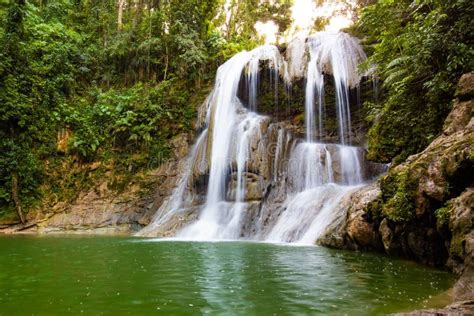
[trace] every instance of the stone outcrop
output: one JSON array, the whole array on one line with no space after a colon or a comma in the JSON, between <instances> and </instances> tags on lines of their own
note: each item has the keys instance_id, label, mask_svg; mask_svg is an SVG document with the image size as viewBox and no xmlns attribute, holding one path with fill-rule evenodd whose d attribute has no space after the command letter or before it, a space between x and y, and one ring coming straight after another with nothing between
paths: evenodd
<instances>
[{"instance_id":1,"label":"stone outcrop","mask_svg":"<svg viewBox=\"0 0 474 316\"><path fill-rule=\"evenodd\" d=\"M450 245L450 256L448 264L454 271L461 275L454 288L454 299L461 301L471 301L474 307L474 232L473 217L474 195L474 188L469 188L458 197L451 201L450 218L450 229L452 233L452 237Z\"/></svg>"},{"instance_id":2,"label":"stone outcrop","mask_svg":"<svg viewBox=\"0 0 474 316\"><path fill-rule=\"evenodd\" d=\"M337 248L357 250L382 250L382 245L380 235L377 229L377 222L370 218L371 214L367 212L367 207L377 199L380 193L379 185L373 184L357 190L342 202L342 209L341 216L327 228L326 233L320 238L319 243L322 245Z\"/></svg>"},{"instance_id":3,"label":"stone outcrop","mask_svg":"<svg viewBox=\"0 0 474 316\"><path fill-rule=\"evenodd\" d=\"M462 100L468 99L472 99L474 96L474 76L472 73L468 73L463 75L460 79L456 93L456 97L457 97Z\"/></svg>"},{"instance_id":4,"label":"stone outcrop","mask_svg":"<svg viewBox=\"0 0 474 316\"><path fill-rule=\"evenodd\" d=\"M473 264L474 248L473 212L474 198L474 188L471 187L467 189L458 197L449 201L450 209L450 228L452 235L450 246L450 260L448 263L455 269L462 271L467 263L468 267ZM465 262L464 258L469 261Z\"/></svg>"},{"instance_id":5,"label":"stone outcrop","mask_svg":"<svg viewBox=\"0 0 474 316\"><path fill-rule=\"evenodd\" d=\"M443 315L450 316L466 316L474 314L474 301L462 301L460 302L456 302L445 307L441 309L430 309L418 310L406 313L401 313L393 314L391 315L406 316L445 316Z\"/></svg>"}]
</instances>

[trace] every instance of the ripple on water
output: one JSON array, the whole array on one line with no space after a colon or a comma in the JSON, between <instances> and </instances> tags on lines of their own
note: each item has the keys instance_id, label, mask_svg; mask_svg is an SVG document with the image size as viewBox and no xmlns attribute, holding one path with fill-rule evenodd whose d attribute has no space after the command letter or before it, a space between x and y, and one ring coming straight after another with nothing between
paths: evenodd
<instances>
[{"instance_id":1,"label":"ripple on water","mask_svg":"<svg viewBox=\"0 0 474 316\"><path fill-rule=\"evenodd\" d=\"M164 314L279 314L283 313L304 314L331 314L376 315L416 308L433 303L429 296L437 298L453 284L453 276L445 272L431 269L409 262L372 254L330 250L319 247L291 247L273 244L248 242L192 242L169 240L114 237L81 238L76 236L71 238L0 237L0 249L4 255L0 256L0 306L5 314L17 314L20 305L23 313L68 314L120 314L126 311L132 314L147 314L158 311Z\"/></svg>"}]
</instances>

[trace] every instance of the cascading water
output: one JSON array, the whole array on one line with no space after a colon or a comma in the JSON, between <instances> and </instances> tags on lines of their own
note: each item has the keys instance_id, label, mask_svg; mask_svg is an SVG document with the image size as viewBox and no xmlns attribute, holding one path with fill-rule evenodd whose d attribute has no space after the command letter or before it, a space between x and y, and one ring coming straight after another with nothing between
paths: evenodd
<instances>
[{"instance_id":1,"label":"cascading water","mask_svg":"<svg viewBox=\"0 0 474 316\"><path fill-rule=\"evenodd\" d=\"M269 66L278 71L282 59L276 46L266 45L249 52L241 52L232 58L219 68L210 109L211 122L209 127L211 138L211 149L209 182L205 205L196 222L178 233L178 237L196 239L205 239L222 238L226 239L238 237L238 232L241 215L245 208L243 204L244 196L244 171L248 150L250 134L261 119L253 112L243 114L243 120L239 125L238 111L245 112L238 99L237 92L240 79L245 67L249 67L249 75L250 107L256 107L256 102L252 93L257 90L258 63L263 60L269 61ZM238 182L236 203L226 203L226 180L232 164L237 158ZM239 144L235 154L232 154L232 147L236 144L230 140L235 133L235 138Z\"/></svg>"},{"instance_id":2,"label":"cascading water","mask_svg":"<svg viewBox=\"0 0 474 316\"><path fill-rule=\"evenodd\" d=\"M218 69L215 87L206 102L206 128L197 141L186 164L189 169L205 160L209 165L207 191L204 204L200 209L197 219L173 234L180 238L201 240L218 239L255 239L282 242L313 244L325 229L338 214L336 210L342 198L363 183L363 149L351 146L351 116L349 102L349 89L357 87L362 77L357 71L357 66L366 58L357 40L344 33L318 33L306 39L298 38L288 45L286 60L281 56L277 46L265 45L248 52L241 52L229 60ZM274 90L276 107L279 78L283 79L288 87L295 80L305 77L305 142L300 141L282 124L273 121L270 117L257 114L258 108L257 104L262 66L270 69L270 86ZM173 218L186 205L183 201L194 171L186 171L182 175L177 187L168 201L161 207L152 223L142 231L142 235L156 235L157 228ZM322 143L326 135L325 75L334 77L335 100L339 143ZM239 97L239 84L244 74L249 101L244 105Z\"/></svg>"},{"instance_id":3,"label":"cascading water","mask_svg":"<svg viewBox=\"0 0 474 316\"><path fill-rule=\"evenodd\" d=\"M236 96L241 74L250 57L249 52L241 52L232 58L219 68L217 75L215 89L209 110L210 112L210 122L209 131L211 150L209 180L206 201L204 208L201 213L198 221L180 232L179 237L207 239L217 236L226 227L219 227L226 224L221 222L221 217L229 221L229 217L233 217L227 205L223 202L225 199L225 182L230 164L230 152L231 138L237 115L236 109L239 102Z\"/></svg>"},{"instance_id":4,"label":"cascading water","mask_svg":"<svg viewBox=\"0 0 474 316\"><path fill-rule=\"evenodd\" d=\"M366 56L356 39L343 32L335 33L321 32L308 38L307 43L310 59L307 72L306 105L306 112L312 114L314 105L314 93L316 93L318 100L318 105L319 131L320 135L324 132L322 129L322 121L324 118L324 96L322 95L324 90L324 77L323 72L333 74L336 93L336 104L340 143L345 144L350 143L351 121L349 103L349 88L358 86L362 76L358 73L357 68L361 61L365 60ZM315 129L314 123L310 122L306 128L311 130L306 134L311 136ZM314 140L308 136L308 141Z\"/></svg>"},{"instance_id":5,"label":"cascading water","mask_svg":"<svg viewBox=\"0 0 474 316\"><path fill-rule=\"evenodd\" d=\"M176 187L173 191L169 198L164 201L154 216L150 224L139 232L142 235L146 235L155 230L168 221L171 217L184 210L186 206L190 206L186 202L186 194L188 193L187 189L191 180L198 153L203 144L206 139L208 130L206 128L199 136L185 162L182 175Z\"/></svg>"},{"instance_id":6,"label":"cascading water","mask_svg":"<svg viewBox=\"0 0 474 316\"><path fill-rule=\"evenodd\" d=\"M358 148L344 145L351 142L351 123L349 103L349 87L358 85L361 79L357 72L357 66L365 57L356 40L344 33L328 33L322 32L308 38L306 43L309 54L309 61L307 67L305 100L306 130L306 142L297 144L290 159L289 175L293 191L289 195L284 205L284 211L277 222L268 235L268 240L283 242L314 243L329 223L333 220L337 213L332 211L344 195L362 183L362 174ZM324 135L324 72L333 74L336 99L336 108L340 145L332 145L315 142L315 133L320 140ZM340 175L336 185L335 181L336 177L332 168L334 156L338 156Z\"/></svg>"},{"instance_id":7,"label":"cascading water","mask_svg":"<svg viewBox=\"0 0 474 316\"><path fill-rule=\"evenodd\" d=\"M271 86L273 86L275 91L275 101L276 103L278 98L277 89L280 68L282 64L282 59L277 47L273 45L265 45L254 49L251 53L251 58L248 63L246 76L247 80L247 85L249 93L249 102L248 106L251 111L256 112L257 110L257 103L260 68L260 61L267 61L269 64Z\"/></svg>"}]
</instances>

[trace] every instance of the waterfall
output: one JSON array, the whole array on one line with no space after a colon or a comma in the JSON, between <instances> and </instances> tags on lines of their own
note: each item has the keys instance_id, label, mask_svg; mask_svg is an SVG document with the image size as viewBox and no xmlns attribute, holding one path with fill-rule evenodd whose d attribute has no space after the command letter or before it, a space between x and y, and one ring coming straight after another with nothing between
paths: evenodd
<instances>
[{"instance_id":1,"label":"waterfall","mask_svg":"<svg viewBox=\"0 0 474 316\"><path fill-rule=\"evenodd\" d=\"M209 128L212 132L210 168L208 189L206 199L206 203L196 222L178 233L178 237L195 239L236 238L241 216L245 209L243 205L244 195L244 182L243 175L248 152L249 132L254 130L260 119L253 111L243 115L244 119L239 125L237 112L242 109L237 96L237 92L240 79L245 67L249 67L249 86L250 95L249 102L250 110L256 110L256 101L252 98L256 97L257 86L258 68L260 61L268 61L270 67L279 72L281 57L277 48L271 45L266 45L257 48L250 52L242 52L236 55L218 69L215 88L213 94L215 100L211 101L211 122ZM235 204L226 203L226 181L232 162L237 159L238 179L237 200ZM231 155L233 146L232 137L237 127L237 132L234 138L240 145L237 151L237 155Z\"/></svg>"},{"instance_id":2,"label":"waterfall","mask_svg":"<svg viewBox=\"0 0 474 316\"><path fill-rule=\"evenodd\" d=\"M282 129L278 129L277 136L277 140L276 144L275 153L273 164L273 174L274 182L278 180L279 171L280 173L279 163L283 154L285 144L284 141L285 137L284 130Z\"/></svg>"},{"instance_id":3,"label":"waterfall","mask_svg":"<svg viewBox=\"0 0 474 316\"><path fill-rule=\"evenodd\" d=\"M289 175L288 175L290 183L294 191L299 192L311 189L329 182L333 179L332 170L328 170L327 167L331 167L327 163L330 158L330 154L328 153L324 144L304 142L297 145L290 157Z\"/></svg>"},{"instance_id":4,"label":"waterfall","mask_svg":"<svg viewBox=\"0 0 474 316\"><path fill-rule=\"evenodd\" d=\"M314 105L313 97L316 89L318 100L319 134L323 133L322 126L323 114L324 106L322 93L324 85L323 72L333 74L336 93L336 106L339 129L339 135L341 144L351 143L351 121L349 103L349 87L357 87L362 77L358 72L357 68L361 61L365 60L366 56L356 39L343 32L334 33L324 32L320 32L308 38L307 43L310 54L310 59L307 72L306 105L307 116L311 115L314 116L312 109ZM314 129L313 116L308 120L307 129L308 141L313 141L312 136Z\"/></svg>"},{"instance_id":5,"label":"waterfall","mask_svg":"<svg viewBox=\"0 0 474 316\"><path fill-rule=\"evenodd\" d=\"M248 95L249 101L249 107L252 111L256 111L257 109L257 98L259 70L259 64L260 60L255 58L249 62L249 67L248 65L249 70L247 76L247 81L249 96Z\"/></svg>"},{"instance_id":6,"label":"waterfall","mask_svg":"<svg viewBox=\"0 0 474 316\"><path fill-rule=\"evenodd\" d=\"M334 209L344 196L363 182L361 166L359 157L360 153L357 147L328 144L303 142L297 145L290 157L291 164L288 172L290 193L284 204L284 210L265 240L280 242L291 242L303 244L313 244L338 214ZM336 175L333 169L334 155L340 163L340 176Z\"/></svg>"},{"instance_id":7,"label":"waterfall","mask_svg":"<svg viewBox=\"0 0 474 316\"><path fill-rule=\"evenodd\" d=\"M234 216L232 209L223 203L225 196L225 182L230 164L230 152L231 138L237 115L237 108L238 104L237 93L238 86L243 69L250 59L250 54L245 51L236 55L224 64L218 69L216 81L210 108L209 107L210 115L209 137L211 137L211 150L209 180L205 206L201 212L199 220L194 224L186 228L178 236L186 238L193 238L208 239L218 235L221 224L227 224L220 221L223 217L227 222L232 221Z\"/></svg>"},{"instance_id":8,"label":"waterfall","mask_svg":"<svg viewBox=\"0 0 474 316\"><path fill-rule=\"evenodd\" d=\"M142 230L142 235L161 235L157 231L168 222L183 220L179 215L180 210L190 205L184 201L192 195L189 184L193 181L194 169L205 161L209 164L209 168L200 168L199 176L207 176L208 180L203 204L194 211L194 216L173 234L179 238L198 240L223 239L245 239L310 244L314 244L327 226L339 215L339 205L344 198L364 182L364 148L352 146L352 135L349 90L358 87L364 74L358 74L357 67L366 57L357 40L345 33L331 33L321 32L306 38L297 38L289 44L284 57L276 46L265 45L248 52L240 52L219 67L214 88L199 113L199 125L207 126L198 139L187 159L177 187L157 212L151 224ZM278 89L281 81L289 88L297 80L304 78L305 137L301 139L294 136L288 124L258 113L259 87L266 67L270 72L269 85L274 91L274 107L278 113ZM325 90L328 83L324 76L332 76L335 93L335 107L338 143L327 142L327 109ZM246 103L239 96L240 82L244 78Z\"/></svg>"},{"instance_id":9,"label":"waterfall","mask_svg":"<svg viewBox=\"0 0 474 316\"><path fill-rule=\"evenodd\" d=\"M348 185L356 185L362 183L362 173L360 160L359 155L360 155L359 148L350 146L339 145L338 149L340 157L342 178L342 183Z\"/></svg>"},{"instance_id":10,"label":"waterfall","mask_svg":"<svg viewBox=\"0 0 474 316\"><path fill-rule=\"evenodd\" d=\"M290 159L289 176L293 191L288 197L284 205L284 211L268 235L267 240L282 242L314 243L326 227L334 218L337 214L332 211L346 193L352 190L353 186L360 185L363 181L358 149L344 144L351 143L351 120L349 102L349 87L358 85L361 78L357 71L358 65L366 56L355 39L344 33L334 33L320 32L308 38L306 43L309 54L309 61L307 65L305 100L305 106L306 142L297 145ZM330 145L316 142L315 131L320 140L324 134L324 72L332 74L334 78L334 85L336 93L336 107L340 145ZM340 163L340 175L338 184L335 183L335 175L332 167L334 159L332 155L337 155Z\"/></svg>"},{"instance_id":11,"label":"waterfall","mask_svg":"<svg viewBox=\"0 0 474 316\"><path fill-rule=\"evenodd\" d=\"M211 113L211 125L210 125L212 141L211 162L208 191L207 195L206 208L211 209L219 202L223 200L225 193L225 179L229 165L229 155L232 133L236 117L236 109L238 102L236 94L242 71L250 56L248 52L242 52L232 58L217 70L216 86L214 95L215 101L210 109Z\"/></svg>"},{"instance_id":12,"label":"waterfall","mask_svg":"<svg viewBox=\"0 0 474 316\"><path fill-rule=\"evenodd\" d=\"M251 58L248 63L246 75L246 80L248 89L249 109L255 113L257 110L257 105L258 89L260 69L260 61L268 61L270 74L270 86L273 86L275 93L275 102L278 102L278 88L279 68L283 66L282 59L277 47L273 45L265 45L257 48L250 52Z\"/></svg>"},{"instance_id":13,"label":"waterfall","mask_svg":"<svg viewBox=\"0 0 474 316\"><path fill-rule=\"evenodd\" d=\"M262 117L259 116L253 113L249 113L247 117L238 125L237 129L236 139L240 139L240 142L238 146L236 155L237 159L237 182L236 199L235 197L237 203L243 203L245 198L245 178L244 172L246 172L246 165L250 155L250 142L253 137L261 137L259 128Z\"/></svg>"},{"instance_id":14,"label":"waterfall","mask_svg":"<svg viewBox=\"0 0 474 316\"><path fill-rule=\"evenodd\" d=\"M305 103L306 125L306 136L307 142L311 142L315 141L314 132L316 128L314 106L316 94L318 107L318 130L317 130L319 137L322 137L323 132L324 92L324 78L317 63L317 58L312 55L311 59L308 65L307 81L305 93Z\"/></svg>"},{"instance_id":15,"label":"waterfall","mask_svg":"<svg viewBox=\"0 0 474 316\"><path fill-rule=\"evenodd\" d=\"M174 215L182 210L185 206L185 197L193 172L193 167L197 158L199 149L203 144L207 136L208 129L205 129L198 137L198 138L186 160L184 166L179 169L183 169L182 175L180 178L176 187L171 194L168 199L165 200L155 214L150 224L142 230L141 230L139 234L144 236L157 229Z\"/></svg>"},{"instance_id":16,"label":"waterfall","mask_svg":"<svg viewBox=\"0 0 474 316\"><path fill-rule=\"evenodd\" d=\"M305 190L288 199L285 212L280 217L278 221L266 238L267 241L282 242L292 242L302 244L313 244L326 226L331 222L334 216L331 212L347 191L348 192L347 188L332 183Z\"/></svg>"}]
</instances>

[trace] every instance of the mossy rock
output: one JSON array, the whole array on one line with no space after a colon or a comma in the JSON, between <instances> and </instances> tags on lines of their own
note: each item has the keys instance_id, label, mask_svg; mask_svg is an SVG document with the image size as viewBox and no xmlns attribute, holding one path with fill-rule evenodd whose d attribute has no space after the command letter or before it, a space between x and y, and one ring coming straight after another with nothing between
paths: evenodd
<instances>
[{"instance_id":1,"label":"mossy rock","mask_svg":"<svg viewBox=\"0 0 474 316\"><path fill-rule=\"evenodd\" d=\"M392 171L381 180L382 200L382 214L394 222L401 222L413 219L416 213L415 206L416 202L415 201L416 191L418 188L418 184L415 177L407 169L401 170L399 168Z\"/></svg>"}]
</instances>

